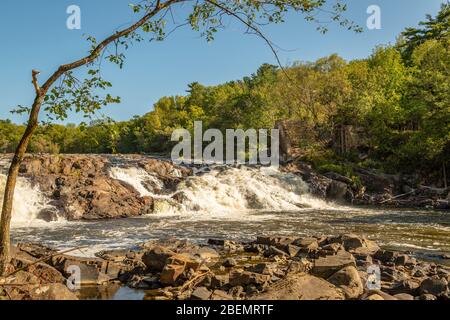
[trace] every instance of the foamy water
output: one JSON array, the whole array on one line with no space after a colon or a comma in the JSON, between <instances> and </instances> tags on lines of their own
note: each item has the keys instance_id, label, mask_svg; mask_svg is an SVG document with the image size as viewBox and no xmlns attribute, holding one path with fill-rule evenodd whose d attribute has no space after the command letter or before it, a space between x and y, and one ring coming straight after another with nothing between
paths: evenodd
<instances>
[{"instance_id":1,"label":"foamy water","mask_svg":"<svg viewBox=\"0 0 450 320\"><path fill-rule=\"evenodd\" d=\"M54 209L49 203L49 199L44 196L39 189L38 186L32 186L28 180L19 177L17 181L13 203L12 222L12 227L18 227L23 226L23 227L39 225L39 226L47 224L42 220L38 219L39 213L44 210L50 210ZM7 178L5 174L0 174L0 203L3 203L4 191ZM64 220L62 217L60 221Z\"/></svg>"},{"instance_id":2,"label":"foamy water","mask_svg":"<svg viewBox=\"0 0 450 320\"><path fill-rule=\"evenodd\" d=\"M173 191L164 190L164 185L157 177L140 168L130 167L115 167L110 170L111 177L126 182L143 196L152 196L155 200L155 213L144 217L90 222L68 222L63 219L50 223L37 219L40 211L51 207L47 198L42 194L37 186L32 186L28 180L20 178L17 185L13 208L12 233L14 242L41 242L59 249L88 245L89 248L73 254L91 256L99 250L129 247L148 240L172 237L202 242L210 238L227 238L239 240L250 240L259 235L304 236L349 233L363 234L385 246L407 250L437 253L450 253L450 216L445 212L421 210L373 209L338 206L313 197L309 192L308 187L298 176L279 172L270 168L219 168L188 178ZM0 192L4 187L6 176L0 173ZM4 197L1 191L0 200Z\"/></svg>"},{"instance_id":3,"label":"foamy water","mask_svg":"<svg viewBox=\"0 0 450 320\"><path fill-rule=\"evenodd\" d=\"M213 169L209 172L190 177L181 183L175 192L163 195L155 193L155 189L161 190L162 188L157 179L143 170L134 168L111 168L111 176L129 184L143 196L152 196L155 200L155 213L164 215L171 214L182 214L215 218L239 218L246 219L247 212L256 211L268 211L272 212L297 211L305 208L328 209L339 209L339 207L316 198L310 195L308 185L297 175L282 173L272 168L250 168L246 167Z\"/></svg>"}]
</instances>

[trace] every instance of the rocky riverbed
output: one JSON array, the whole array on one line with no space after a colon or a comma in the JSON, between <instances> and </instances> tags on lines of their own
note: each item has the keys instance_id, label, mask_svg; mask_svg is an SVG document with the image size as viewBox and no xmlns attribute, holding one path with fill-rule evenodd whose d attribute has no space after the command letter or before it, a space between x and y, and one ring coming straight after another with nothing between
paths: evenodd
<instances>
[{"instance_id":1,"label":"rocky riverbed","mask_svg":"<svg viewBox=\"0 0 450 320\"><path fill-rule=\"evenodd\" d=\"M80 283L82 287L95 287L99 290L106 290L112 286L128 287L140 291L144 299L164 300L359 300L448 300L450 296L449 286L450 268L433 263L421 261L406 253L383 250L374 242L364 237L348 234L337 236L300 238L292 237L258 237L254 242L241 242L219 239L210 239L206 244L195 244L180 240L152 241L140 244L133 250L128 249L98 252L95 258L82 258L59 253L53 249L34 244L20 244L14 247L12 264L10 268L11 276L0 279L0 299L42 299L47 300L84 298L78 291L71 291L64 285L71 276L70 267L77 266L81 271ZM374 268L380 270L379 279L371 273Z\"/></svg>"},{"instance_id":2,"label":"rocky riverbed","mask_svg":"<svg viewBox=\"0 0 450 320\"><path fill-rule=\"evenodd\" d=\"M52 221L62 218L68 220L91 220L133 217L153 213L160 203L155 203L155 199L163 195L165 204L170 203L174 207L196 199L187 199L186 192L177 188L183 181L189 186L188 178L195 174L193 169L175 165L170 161L139 155L27 155L20 168L20 177L33 188L38 188L40 196L45 197L45 204L36 209L35 218L47 221ZM283 191L287 194L293 188L303 189L303 193L307 192L318 199L355 205L369 205L397 207L412 207L450 210L450 189L443 189L421 186L415 177L380 174L366 169L354 169L361 184L356 184L348 178L333 172L319 174L306 164L298 162L284 164L279 172L296 176L297 180L290 178L293 184ZM244 190L244 194L230 200L234 202L243 200L248 203L243 204L244 209L275 209L258 197L257 190ZM0 156L0 191L6 177L7 164L12 156ZM197 171L197 176L210 172L211 168ZM188 210L203 209L194 203ZM206 190L211 193L216 190ZM285 202L291 199L281 199ZM234 203L227 205L233 207Z\"/></svg>"}]
</instances>

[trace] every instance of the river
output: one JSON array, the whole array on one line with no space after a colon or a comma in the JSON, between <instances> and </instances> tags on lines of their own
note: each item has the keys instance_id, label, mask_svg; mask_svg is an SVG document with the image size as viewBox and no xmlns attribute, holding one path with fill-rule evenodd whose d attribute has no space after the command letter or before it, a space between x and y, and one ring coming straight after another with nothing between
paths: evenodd
<instances>
[{"instance_id":1,"label":"river","mask_svg":"<svg viewBox=\"0 0 450 320\"><path fill-rule=\"evenodd\" d=\"M251 240L260 235L298 236L321 235L334 235L344 233L353 233L365 235L386 247L432 257L450 253L450 216L448 212L430 210L363 208L336 205L313 197L308 192L308 187L299 177L266 168L215 168L191 177L179 185L176 192L183 200L180 204L172 199L173 194L155 193L162 186L155 177L138 168L111 167L110 175L131 185L142 195L152 195L155 199L155 213L137 218L83 222L66 221L62 216L55 222L45 222L34 218L37 212L49 206L37 187L33 187L23 178L19 179L13 210L12 237L14 242L39 242L61 249L83 246L90 247L75 254L91 256L99 250L130 247L152 239L163 239L172 237L204 243L208 238L223 238L239 240ZM0 174L0 189L6 177Z\"/></svg>"}]
</instances>

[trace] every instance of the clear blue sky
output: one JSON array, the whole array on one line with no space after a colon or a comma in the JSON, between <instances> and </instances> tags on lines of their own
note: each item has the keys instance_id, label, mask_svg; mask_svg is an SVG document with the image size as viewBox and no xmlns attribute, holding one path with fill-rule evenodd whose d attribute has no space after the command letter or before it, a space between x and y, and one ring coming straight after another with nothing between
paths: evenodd
<instances>
[{"instance_id":1,"label":"clear blue sky","mask_svg":"<svg viewBox=\"0 0 450 320\"><path fill-rule=\"evenodd\" d=\"M85 55L89 48L82 34L89 34L101 39L117 28L133 21L134 16L127 5L133 0L0 0L0 36L1 40L0 61L0 119L9 118L16 122L23 122L25 118L9 114L10 109L17 105L30 105L33 98L33 90L29 75L32 69L42 70L42 80L60 64L66 63ZM187 29L179 30L163 43L144 43L136 45L127 52L127 61L123 70L110 66L102 68L104 77L113 83L112 94L121 96L122 104L107 107L104 113L116 120L124 120L150 111L154 102L164 95L184 94L189 83L196 81L206 85L220 84L226 81L239 79L254 72L263 63L275 63L274 57L265 43L256 37L242 34L243 28L233 24L225 31L221 31L214 42L208 43L197 34ZM363 34L356 34L331 24L329 34L322 35L315 31L315 26L305 22L300 15L289 15L284 24L263 28L264 32L280 47L286 50L279 52L283 65L297 60L310 61L336 52L346 59L363 58L368 56L376 45L393 43L398 35L405 27L414 26L428 14L436 14L443 0L348 0L348 16L365 27L367 16L367 7L373 4L380 5L382 16L382 29L370 31L366 28ZM66 26L66 8L72 4L80 5L82 14L82 30L68 30ZM183 11L175 15L176 21L183 21ZM78 122L81 117L73 115L68 122Z\"/></svg>"}]
</instances>

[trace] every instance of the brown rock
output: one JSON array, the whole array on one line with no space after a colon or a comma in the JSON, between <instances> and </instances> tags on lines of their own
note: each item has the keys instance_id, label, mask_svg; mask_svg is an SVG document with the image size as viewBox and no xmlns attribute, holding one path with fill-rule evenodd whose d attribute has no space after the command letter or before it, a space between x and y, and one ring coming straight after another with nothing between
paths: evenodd
<instances>
[{"instance_id":1,"label":"brown rock","mask_svg":"<svg viewBox=\"0 0 450 320\"><path fill-rule=\"evenodd\" d=\"M342 291L333 285L322 279L306 274L289 275L287 278L279 281L268 287L266 291L261 294L256 294L249 299L253 300L344 300L345 297Z\"/></svg>"},{"instance_id":2,"label":"brown rock","mask_svg":"<svg viewBox=\"0 0 450 320\"><path fill-rule=\"evenodd\" d=\"M177 265L169 264L164 267L164 268L161 273L160 278L160 282L164 285L168 286L170 285L174 285L179 277L182 275L185 270L185 266L183 265Z\"/></svg>"},{"instance_id":3,"label":"brown rock","mask_svg":"<svg viewBox=\"0 0 450 320\"><path fill-rule=\"evenodd\" d=\"M348 266L340 270L327 279L331 283L342 289L345 294L347 299L357 299L363 294L364 288L362 281L356 268L352 266Z\"/></svg>"},{"instance_id":4,"label":"brown rock","mask_svg":"<svg viewBox=\"0 0 450 320\"><path fill-rule=\"evenodd\" d=\"M333 256L322 257L314 261L314 265L311 273L317 276L324 278L328 278L336 272L346 267L351 266L356 267L355 259L350 253L343 251L339 251L339 253Z\"/></svg>"},{"instance_id":5,"label":"brown rock","mask_svg":"<svg viewBox=\"0 0 450 320\"><path fill-rule=\"evenodd\" d=\"M230 274L230 285L233 286L246 286L251 284L263 286L264 285L269 281L271 277L269 275L265 275L251 272L243 271L235 271Z\"/></svg>"},{"instance_id":6,"label":"brown rock","mask_svg":"<svg viewBox=\"0 0 450 320\"><path fill-rule=\"evenodd\" d=\"M167 260L175 254L174 252L166 248L157 246L145 252L142 258L143 263L145 264L150 271L161 272L166 264L167 264Z\"/></svg>"}]
</instances>

